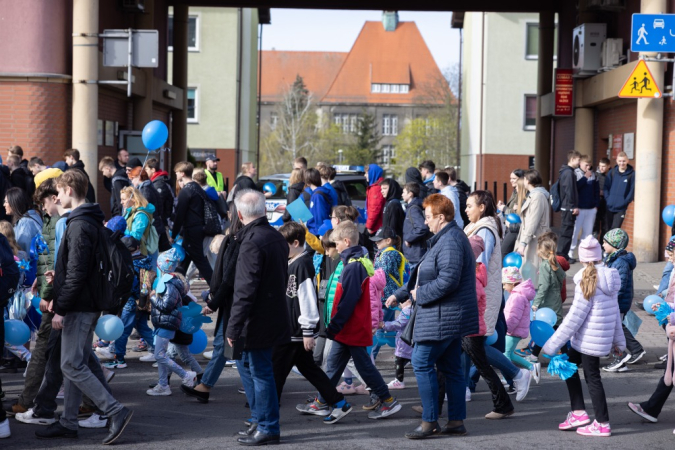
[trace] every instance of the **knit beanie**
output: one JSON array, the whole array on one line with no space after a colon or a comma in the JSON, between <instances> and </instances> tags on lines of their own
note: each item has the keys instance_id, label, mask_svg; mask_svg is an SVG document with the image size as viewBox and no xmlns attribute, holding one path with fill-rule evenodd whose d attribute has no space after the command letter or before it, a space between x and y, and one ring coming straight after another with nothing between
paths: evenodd
<instances>
[{"instance_id":1,"label":"knit beanie","mask_svg":"<svg viewBox=\"0 0 675 450\"><path fill-rule=\"evenodd\" d=\"M523 280L522 276L518 267L511 266L509 267L504 267L502 270L502 284L514 284L522 282Z\"/></svg>"},{"instance_id":2,"label":"knit beanie","mask_svg":"<svg viewBox=\"0 0 675 450\"><path fill-rule=\"evenodd\" d=\"M629 242L629 238L626 232L618 227L607 232L604 236L603 240L613 247L619 250L625 249Z\"/></svg>"},{"instance_id":3,"label":"knit beanie","mask_svg":"<svg viewBox=\"0 0 675 450\"><path fill-rule=\"evenodd\" d=\"M469 238L469 241L475 258L479 258L477 257L483 252L485 247L484 244L483 238L477 235L474 235Z\"/></svg>"},{"instance_id":4,"label":"knit beanie","mask_svg":"<svg viewBox=\"0 0 675 450\"><path fill-rule=\"evenodd\" d=\"M603 258L602 255L603 254L602 249L598 241L592 236L589 236L582 240L579 246L579 260L582 262L591 262L602 261Z\"/></svg>"},{"instance_id":5,"label":"knit beanie","mask_svg":"<svg viewBox=\"0 0 675 450\"><path fill-rule=\"evenodd\" d=\"M675 251L675 236L672 236L666 246L666 251L670 251L671 252Z\"/></svg>"},{"instance_id":6,"label":"knit beanie","mask_svg":"<svg viewBox=\"0 0 675 450\"><path fill-rule=\"evenodd\" d=\"M121 216L114 216L107 222L106 227L113 231L113 232L118 231L122 233L126 232L127 226L126 220Z\"/></svg>"}]
</instances>

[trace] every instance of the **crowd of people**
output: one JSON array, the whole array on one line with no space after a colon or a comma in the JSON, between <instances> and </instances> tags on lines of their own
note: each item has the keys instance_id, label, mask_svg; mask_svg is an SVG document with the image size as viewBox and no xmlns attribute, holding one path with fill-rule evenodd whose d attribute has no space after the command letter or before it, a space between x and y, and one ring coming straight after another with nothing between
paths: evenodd
<instances>
[{"instance_id":1,"label":"crowd of people","mask_svg":"<svg viewBox=\"0 0 675 450\"><path fill-rule=\"evenodd\" d=\"M302 197L313 217L304 224L287 212L278 231L267 220L265 200L270 194L258 188L255 165L246 162L228 193L216 158L209 155L202 170L183 160L172 167L176 186L155 158L142 161L121 149L116 158L104 157L98 167L110 192L110 216L101 210L77 149L66 150L63 160L48 167L38 158L24 161L22 149L14 146L0 172L5 217L0 219L0 303L7 319L23 320L34 333L34 343L21 346L4 343L3 374L26 369L22 394L0 411L0 438L10 437L10 419L42 426L34 433L38 439L77 438L79 428L107 428L104 445L118 441L134 412L116 400L110 385L116 370L126 369L127 342L135 329L142 339L134 351L146 352L139 360L157 365L157 380L146 392L148 396L172 396L171 375L179 377L181 392L205 404L225 367L236 365L250 409L237 443L254 446L280 442L279 405L287 376L296 369L318 392L296 407L298 413L320 416L325 424L335 424L354 410L346 396L366 393L369 402L362 406L370 419L384 419L402 410L394 391L406 388L405 367L412 364L421 404L412 408L422 415L420 425L404 434L408 439L465 435L466 408L481 376L487 383L494 405L484 418L497 421L515 414L514 402L525 400L532 382L539 383L544 360L562 353L583 369L593 407L593 422L587 413L578 370L566 379L571 411L558 428L587 436L610 436L611 430L600 368L601 357L614 356L604 371L621 372L646 354L625 323L633 298L634 255L626 250L629 236L621 227L627 206L633 199L633 170L621 153L614 168L604 159L593 173L590 157L570 152L554 192L547 191L537 170L514 170L510 177L513 193L505 205L488 190L471 191L452 168L437 169L431 160L407 169L400 183L376 164L368 165L365 227L334 167L321 163L309 168L305 158L296 158L286 189L288 204ZM198 303L189 286L197 271L209 287L201 293L201 315L216 314L213 350L203 368L188 349L193 340L185 310ZM672 388L672 360L650 401L627 405L642 418L655 422ZM118 280L101 282L100 271L108 254L121 255L133 276L130 290L117 299ZM556 314L553 336L542 347L530 341L531 314L548 307ZM119 316L124 330L113 342L93 338L101 312ZM395 339L394 379L386 382L375 362L386 339ZM670 260L659 292L665 303L675 307L675 275L671 272L675 238L665 248ZM566 272L577 259L584 267L574 276L575 292L567 315L561 306L567 299ZM558 234L551 231L551 195L561 202L562 226ZM523 264L504 266L503 257L516 251ZM57 398L64 398L63 411L57 421ZM445 402L447 423L438 424Z\"/></svg>"}]
</instances>

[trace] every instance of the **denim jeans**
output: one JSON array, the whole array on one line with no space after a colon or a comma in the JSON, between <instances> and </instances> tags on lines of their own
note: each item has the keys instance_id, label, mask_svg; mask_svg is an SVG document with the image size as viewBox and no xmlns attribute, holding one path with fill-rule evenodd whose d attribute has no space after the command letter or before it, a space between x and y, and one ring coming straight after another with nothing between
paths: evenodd
<instances>
[{"instance_id":1,"label":"denim jeans","mask_svg":"<svg viewBox=\"0 0 675 450\"><path fill-rule=\"evenodd\" d=\"M163 387L168 386L168 376L170 372L174 372L182 378L186 377L186 371L174 361L167 356L167 349L171 340L157 335L155 337L155 348L154 355L158 364L158 371L159 375L158 384Z\"/></svg>"},{"instance_id":2,"label":"denim jeans","mask_svg":"<svg viewBox=\"0 0 675 450\"><path fill-rule=\"evenodd\" d=\"M211 388L215 385L223 370L224 369L227 358L224 353L224 342L223 331L226 324L222 324L222 319L213 342L213 354L212 358L208 363L204 372L201 382L204 386Z\"/></svg>"},{"instance_id":3,"label":"denim jeans","mask_svg":"<svg viewBox=\"0 0 675 450\"><path fill-rule=\"evenodd\" d=\"M258 431L270 435L276 436L280 435L279 416L279 406L273 370L272 357L272 348L264 349L247 350L243 352L241 360L237 361L237 367L243 384L250 409L252 422L258 424Z\"/></svg>"},{"instance_id":4,"label":"denim jeans","mask_svg":"<svg viewBox=\"0 0 675 450\"><path fill-rule=\"evenodd\" d=\"M135 300L130 298L125 305L122 311L121 318L124 326L124 330L122 336L115 340L115 347L114 352L118 360L123 360L125 356L128 339L135 327L141 336L146 342L151 349L153 346L153 331L148 325L148 318L149 316L147 312L138 312Z\"/></svg>"},{"instance_id":5,"label":"denim jeans","mask_svg":"<svg viewBox=\"0 0 675 450\"><path fill-rule=\"evenodd\" d=\"M423 407L423 421L428 422L436 422L440 411L439 398L439 387L436 366L445 376L446 390L448 398L448 420L464 420L466 416L465 391L465 383L461 363L461 338L449 338L442 341L422 342L416 342L412 353L412 362Z\"/></svg>"},{"instance_id":6,"label":"denim jeans","mask_svg":"<svg viewBox=\"0 0 675 450\"><path fill-rule=\"evenodd\" d=\"M395 316L396 310L388 308L383 306L383 322L389 322L395 320ZM379 342L376 346L373 346L371 353L373 362L375 360L382 346Z\"/></svg>"},{"instance_id":7,"label":"denim jeans","mask_svg":"<svg viewBox=\"0 0 675 450\"><path fill-rule=\"evenodd\" d=\"M657 294L660 294L668 288L670 278L673 268L673 263L671 262L667 262L666 266L664 268L662 276L657 292Z\"/></svg>"},{"instance_id":8,"label":"denim jeans","mask_svg":"<svg viewBox=\"0 0 675 450\"><path fill-rule=\"evenodd\" d=\"M84 392L105 415L111 416L121 411L123 407L105 388L104 384L93 374L89 366L91 360L93 335L100 313L76 312L70 312L64 318L64 327L61 334L61 367L64 378L64 410L60 420L61 425L71 430L78 430L78 413Z\"/></svg>"}]
</instances>

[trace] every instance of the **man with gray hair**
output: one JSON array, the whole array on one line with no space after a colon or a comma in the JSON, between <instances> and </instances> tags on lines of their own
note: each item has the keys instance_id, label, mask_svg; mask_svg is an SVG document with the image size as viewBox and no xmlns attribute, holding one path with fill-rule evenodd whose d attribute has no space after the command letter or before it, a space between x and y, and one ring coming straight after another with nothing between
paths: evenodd
<instances>
[{"instance_id":1,"label":"man with gray hair","mask_svg":"<svg viewBox=\"0 0 675 450\"><path fill-rule=\"evenodd\" d=\"M286 304L287 275L289 248L284 237L270 225L266 218L265 197L261 192L251 189L244 189L236 192L235 203L238 216L244 226L236 235L236 240L241 243L237 259L232 308L225 335L229 344L233 349L233 359L237 360L237 366L251 410L251 426L246 430L239 431L239 444L255 446L278 443L280 438L279 417L279 405L273 373L272 354L273 347L290 342L289 315Z\"/></svg>"}]
</instances>

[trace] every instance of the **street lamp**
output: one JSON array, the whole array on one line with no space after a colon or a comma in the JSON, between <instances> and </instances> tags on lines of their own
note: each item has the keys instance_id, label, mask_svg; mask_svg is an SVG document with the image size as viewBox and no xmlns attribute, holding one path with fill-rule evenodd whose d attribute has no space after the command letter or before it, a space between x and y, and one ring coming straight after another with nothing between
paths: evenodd
<instances>
[{"instance_id":1,"label":"street lamp","mask_svg":"<svg viewBox=\"0 0 675 450\"><path fill-rule=\"evenodd\" d=\"M340 149L338 151L338 160L339 164L342 164L343 160L343 151L344 150Z\"/></svg>"}]
</instances>

